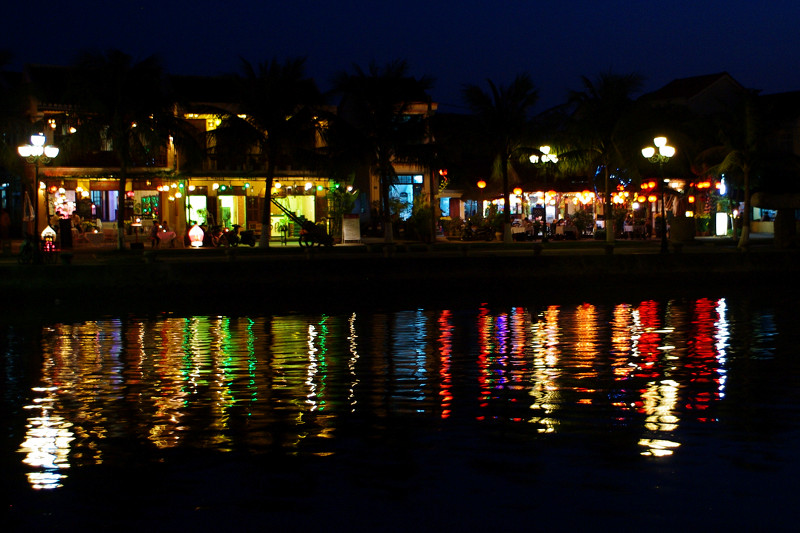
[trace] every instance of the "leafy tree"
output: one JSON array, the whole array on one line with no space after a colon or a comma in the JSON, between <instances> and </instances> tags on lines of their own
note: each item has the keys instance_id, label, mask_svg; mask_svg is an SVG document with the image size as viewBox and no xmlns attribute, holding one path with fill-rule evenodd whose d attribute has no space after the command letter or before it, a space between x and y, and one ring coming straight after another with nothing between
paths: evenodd
<instances>
[{"instance_id":1,"label":"leafy tree","mask_svg":"<svg viewBox=\"0 0 800 533\"><path fill-rule=\"evenodd\" d=\"M737 247L744 249L749 245L751 201L751 192L754 178L768 167L771 158L762 145L763 138L762 117L758 98L755 93L751 93L740 102L731 107L728 112L716 116L719 144L700 153L697 158L697 166L706 168L706 173L719 177L723 176L731 183L741 188L743 208L741 215L741 231Z\"/></svg>"},{"instance_id":2,"label":"leafy tree","mask_svg":"<svg viewBox=\"0 0 800 533\"><path fill-rule=\"evenodd\" d=\"M128 175L132 167L150 165L158 152L165 149L169 135L177 135L176 141L184 138L175 113L174 99L170 93L164 72L159 60L153 55L137 62L129 55L117 50L112 50L106 53L85 52L80 55L73 73L71 92L68 98L77 104L76 108L80 118L80 125L75 134L69 137L66 150L76 152L98 147L103 143L109 144L119 163L118 209L117 220L119 249L124 248L124 206Z\"/></svg>"},{"instance_id":3,"label":"leafy tree","mask_svg":"<svg viewBox=\"0 0 800 533\"><path fill-rule=\"evenodd\" d=\"M424 103L431 104L427 91L432 87L432 80L426 77L416 78L409 76L408 62L396 60L382 67L372 63L366 71L355 65L353 73L340 73L335 81L335 92L341 95L338 120L329 133L331 146L340 148L349 147L341 153L348 153L347 160L363 165L379 177L380 195L380 217L383 222L385 242L392 242L393 234L390 189L396 181L395 163L421 164L426 161L430 146L426 144L426 116L410 113L412 104Z\"/></svg>"},{"instance_id":4,"label":"leafy tree","mask_svg":"<svg viewBox=\"0 0 800 533\"><path fill-rule=\"evenodd\" d=\"M612 172L627 168L635 168L642 156L637 156L638 148L632 147L632 143L639 140L637 128L633 126L635 119L635 101L632 96L641 88L643 80L638 74L630 74L622 75L609 72L599 75L595 81L583 76L583 90L573 92L570 97L570 102L574 109L569 126L569 133L573 144L572 149L559 155L560 160L570 162L574 165L587 167L593 175L598 170L602 170L604 178L604 211L606 219L606 241L612 244L614 240L610 180Z\"/></svg>"},{"instance_id":5,"label":"leafy tree","mask_svg":"<svg viewBox=\"0 0 800 533\"><path fill-rule=\"evenodd\" d=\"M466 85L463 90L464 99L478 120L479 129L485 136L485 142L490 145L493 158L492 177L501 179L504 201L504 242L511 242L509 168L513 156L528 156L533 150L525 145L530 137L532 126L530 112L538 98L538 92L527 74L520 74L507 86L498 86L491 80L487 80L489 92L475 85Z\"/></svg>"},{"instance_id":6,"label":"leafy tree","mask_svg":"<svg viewBox=\"0 0 800 533\"><path fill-rule=\"evenodd\" d=\"M268 248L270 232L271 192L277 169L284 163L288 164L293 153L303 147L313 147L313 134L316 122L316 109L322 102L322 97L314 81L305 75L305 58L296 58L280 62L274 59L255 65L242 58L242 73L233 78L238 94L238 107L235 113L224 113L219 127L211 132L215 141L213 149L219 153L243 154L251 148L255 166L266 171L265 184L265 201L261 222L262 226L259 246ZM241 158L238 163L246 169L251 162Z\"/></svg>"}]
</instances>

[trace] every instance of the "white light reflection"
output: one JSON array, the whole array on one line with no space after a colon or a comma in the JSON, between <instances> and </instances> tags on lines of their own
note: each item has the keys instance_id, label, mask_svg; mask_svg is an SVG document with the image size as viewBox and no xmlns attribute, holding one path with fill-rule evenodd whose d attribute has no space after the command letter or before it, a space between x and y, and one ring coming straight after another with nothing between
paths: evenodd
<instances>
[{"instance_id":1,"label":"white light reflection","mask_svg":"<svg viewBox=\"0 0 800 533\"><path fill-rule=\"evenodd\" d=\"M348 320L349 328L349 334L348 338L350 351L350 357L348 363L348 368L351 378L351 384L348 393L348 398L351 409L351 413L355 411L357 401L355 398L355 391L359 381L356 372L356 365L359 358L356 329L355 327L356 321L356 313L353 313Z\"/></svg>"},{"instance_id":2,"label":"white light reflection","mask_svg":"<svg viewBox=\"0 0 800 533\"><path fill-rule=\"evenodd\" d=\"M308 357L309 363L307 369L307 377L305 383L308 387L309 391L306 397L306 403L310 405L310 410L313 411L318 408L315 379L318 370L317 349L315 344L315 340L318 334L315 325L309 323L308 330Z\"/></svg>"},{"instance_id":3,"label":"white light reflection","mask_svg":"<svg viewBox=\"0 0 800 533\"><path fill-rule=\"evenodd\" d=\"M727 318L727 304L725 298L718 300L716 309L718 316L718 320L715 324L715 339L716 357L719 364L718 368L719 378L718 392L720 400L724 398L725 394L727 356L726 349L728 347L730 334Z\"/></svg>"}]
</instances>

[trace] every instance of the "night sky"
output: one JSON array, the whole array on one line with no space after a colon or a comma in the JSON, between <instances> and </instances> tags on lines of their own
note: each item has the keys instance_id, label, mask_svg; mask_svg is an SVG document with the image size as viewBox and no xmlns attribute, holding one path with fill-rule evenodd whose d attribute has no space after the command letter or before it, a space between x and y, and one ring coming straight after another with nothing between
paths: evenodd
<instances>
[{"instance_id":1,"label":"night sky","mask_svg":"<svg viewBox=\"0 0 800 533\"><path fill-rule=\"evenodd\" d=\"M16 3L12 9L6 9L0 47L11 51L14 59L7 69L20 69L25 62L70 65L79 50L117 48L139 59L156 53L170 73L211 75L238 71L240 55L255 63L273 58L308 57L308 73L326 90L333 75L356 64L366 67L373 60L382 65L394 59L407 59L413 76L428 75L436 80L432 94L443 110L458 111L463 104L459 93L464 83L484 84L487 78L506 85L520 72L529 72L540 93L539 111L564 101L569 90L581 89L581 75L593 78L602 72L638 73L645 77L645 92L661 87L672 79L727 71L744 86L768 93L800 90L800 4L797 0L636 2L632 1L436 1L271 1L147 0L120 2L46 0L32 3Z\"/></svg>"}]
</instances>

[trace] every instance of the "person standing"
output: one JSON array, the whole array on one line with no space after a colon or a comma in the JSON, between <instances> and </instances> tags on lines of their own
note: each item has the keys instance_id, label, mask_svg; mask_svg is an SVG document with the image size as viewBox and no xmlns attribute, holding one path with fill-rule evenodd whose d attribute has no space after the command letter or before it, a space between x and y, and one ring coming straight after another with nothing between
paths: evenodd
<instances>
[{"instance_id":1,"label":"person standing","mask_svg":"<svg viewBox=\"0 0 800 533\"><path fill-rule=\"evenodd\" d=\"M157 221L154 221L151 227L150 234L151 243L151 247L159 247L160 241L159 234L158 236L159 230L159 225Z\"/></svg>"}]
</instances>

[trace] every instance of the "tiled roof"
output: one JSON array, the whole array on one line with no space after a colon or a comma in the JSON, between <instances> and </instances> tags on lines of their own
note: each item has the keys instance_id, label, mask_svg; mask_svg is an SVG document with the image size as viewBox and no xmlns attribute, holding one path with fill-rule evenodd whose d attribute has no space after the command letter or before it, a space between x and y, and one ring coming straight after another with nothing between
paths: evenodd
<instances>
[{"instance_id":1,"label":"tiled roof","mask_svg":"<svg viewBox=\"0 0 800 533\"><path fill-rule=\"evenodd\" d=\"M642 97L644 99L657 100L689 99L703 92L717 82L726 78L739 87L739 84L726 72L678 79L673 80L663 87Z\"/></svg>"}]
</instances>

